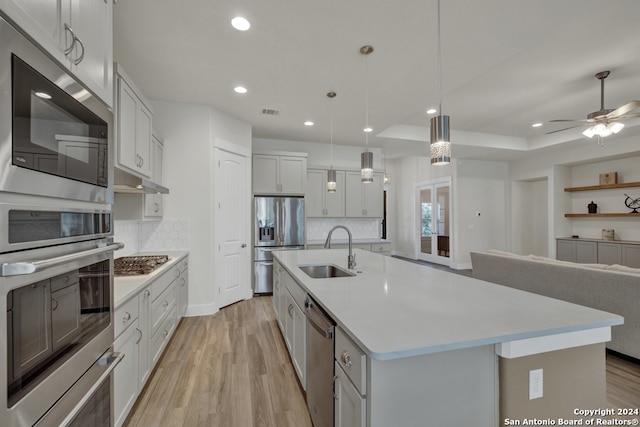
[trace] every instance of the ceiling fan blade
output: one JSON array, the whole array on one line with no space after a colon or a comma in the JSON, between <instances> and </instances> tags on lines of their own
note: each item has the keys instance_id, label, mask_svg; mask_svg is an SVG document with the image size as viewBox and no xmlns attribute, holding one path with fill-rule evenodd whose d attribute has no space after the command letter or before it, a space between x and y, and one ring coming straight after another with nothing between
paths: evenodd
<instances>
[{"instance_id":1,"label":"ceiling fan blade","mask_svg":"<svg viewBox=\"0 0 640 427\"><path fill-rule=\"evenodd\" d=\"M592 119L557 119L555 120L550 120L550 122L588 122Z\"/></svg>"},{"instance_id":2,"label":"ceiling fan blade","mask_svg":"<svg viewBox=\"0 0 640 427\"><path fill-rule=\"evenodd\" d=\"M628 114L621 116L616 117L613 119L617 120L621 120L640 117L640 113L634 113L632 114Z\"/></svg>"},{"instance_id":3,"label":"ceiling fan blade","mask_svg":"<svg viewBox=\"0 0 640 427\"><path fill-rule=\"evenodd\" d=\"M572 126L570 127L557 130L548 132L546 133L547 135L563 131L570 129L577 128L575 127L580 127L583 125L575 125L577 126Z\"/></svg>"},{"instance_id":4,"label":"ceiling fan blade","mask_svg":"<svg viewBox=\"0 0 640 427\"><path fill-rule=\"evenodd\" d=\"M640 101L636 100L637 101L632 101L614 110L606 115L606 118L614 118L614 119L638 108L640 108Z\"/></svg>"}]
</instances>

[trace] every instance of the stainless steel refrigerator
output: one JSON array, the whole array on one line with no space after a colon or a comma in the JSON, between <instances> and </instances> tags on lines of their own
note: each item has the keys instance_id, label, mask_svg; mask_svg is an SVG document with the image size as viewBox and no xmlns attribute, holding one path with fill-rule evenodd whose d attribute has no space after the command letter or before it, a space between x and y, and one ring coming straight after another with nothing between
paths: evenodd
<instances>
[{"instance_id":1,"label":"stainless steel refrigerator","mask_svg":"<svg viewBox=\"0 0 640 427\"><path fill-rule=\"evenodd\" d=\"M295 250L304 249L305 237L305 206L303 197L255 196L254 201L255 222L254 227L254 265L253 286L254 294L267 294L272 293L272 272L273 260L271 252L275 250Z\"/></svg>"}]
</instances>

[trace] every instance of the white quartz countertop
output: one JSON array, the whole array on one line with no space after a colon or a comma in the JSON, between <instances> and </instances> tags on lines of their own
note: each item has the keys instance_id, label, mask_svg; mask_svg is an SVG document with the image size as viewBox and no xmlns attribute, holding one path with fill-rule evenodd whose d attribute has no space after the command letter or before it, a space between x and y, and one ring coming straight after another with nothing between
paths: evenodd
<instances>
[{"instance_id":1,"label":"white quartz countertop","mask_svg":"<svg viewBox=\"0 0 640 427\"><path fill-rule=\"evenodd\" d=\"M169 255L169 261L157 268L152 272L145 275L123 276L115 276L114 283L114 308L116 309L122 304L138 293L146 286L173 266L179 261L188 255L188 251L169 251L165 252L151 252L137 253L131 256L152 255Z\"/></svg>"},{"instance_id":2,"label":"white quartz countertop","mask_svg":"<svg viewBox=\"0 0 640 427\"><path fill-rule=\"evenodd\" d=\"M389 240L377 238L361 238L357 239L353 238L352 244L369 244L388 243L392 242ZM326 239L314 239L312 240L307 240L307 245L317 245L319 244L324 245ZM331 245L342 244L348 244L348 239L335 238L331 240Z\"/></svg>"},{"instance_id":3,"label":"white quartz countertop","mask_svg":"<svg viewBox=\"0 0 640 427\"><path fill-rule=\"evenodd\" d=\"M301 251L277 251L272 253L286 269L372 359L385 360L478 346L613 326L624 323L621 316L569 303L378 254L356 249L357 275L353 277L321 279L310 278L297 266L315 264L333 264L346 270L348 250L344 249L317 249Z\"/></svg>"}]
</instances>

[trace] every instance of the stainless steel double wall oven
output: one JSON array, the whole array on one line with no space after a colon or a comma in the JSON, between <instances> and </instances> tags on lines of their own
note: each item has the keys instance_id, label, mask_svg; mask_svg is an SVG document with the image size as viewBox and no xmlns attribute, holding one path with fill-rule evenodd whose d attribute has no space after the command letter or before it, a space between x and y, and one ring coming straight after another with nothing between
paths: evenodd
<instances>
[{"instance_id":1,"label":"stainless steel double wall oven","mask_svg":"<svg viewBox=\"0 0 640 427\"><path fill-rule=\"evenodd\" d=\"M114 251L121 246L113 242L113 218L111 212L113 193L112 112L62 67L51 59L9 23L0 17L0 172L0 423L4 426L48 426L71 425L112 426L112 371L123 355L113 353L113 285Z\"/></svg>"}]
</instances>

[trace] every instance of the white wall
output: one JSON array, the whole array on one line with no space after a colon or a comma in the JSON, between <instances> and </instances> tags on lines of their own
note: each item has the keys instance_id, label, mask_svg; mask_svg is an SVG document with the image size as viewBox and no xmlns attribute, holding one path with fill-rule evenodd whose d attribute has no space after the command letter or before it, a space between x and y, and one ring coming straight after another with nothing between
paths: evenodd
<instances>
[{"instance_id":1,"label":"white wall","mask_svg":"<svg viewBox=\"0 0 640 427\"><path fill-rule=\"evenodd\" d=\"M530 181L512 181L511 186L511 251L520 254L533 254L541 256L549 256L549 230L548 225L549 221L548 208L549 204L548 195L549 184L547 179Z\"/></svg>"},{"instance_id":2,"label":"white wall","mask_svg":"<svg viewBox=\"0 0 640 427\"><path fill-rule=\"evenodd\" d=\"M170 194L164 197L164 219L187 219L189 227L190 261L189 286L189 312L205 313L217 311L215 284L213 278L213 262L212 243L214 238L210 218L212 214L210 207L213 196L213 169L210 163L212 146L215 139L219 138L251 149L251 125L207 106L159 101L152 101L154 112L153 124L158 133L164 140L164 185L170 189Z\"/></svg>"}]
</instances>

